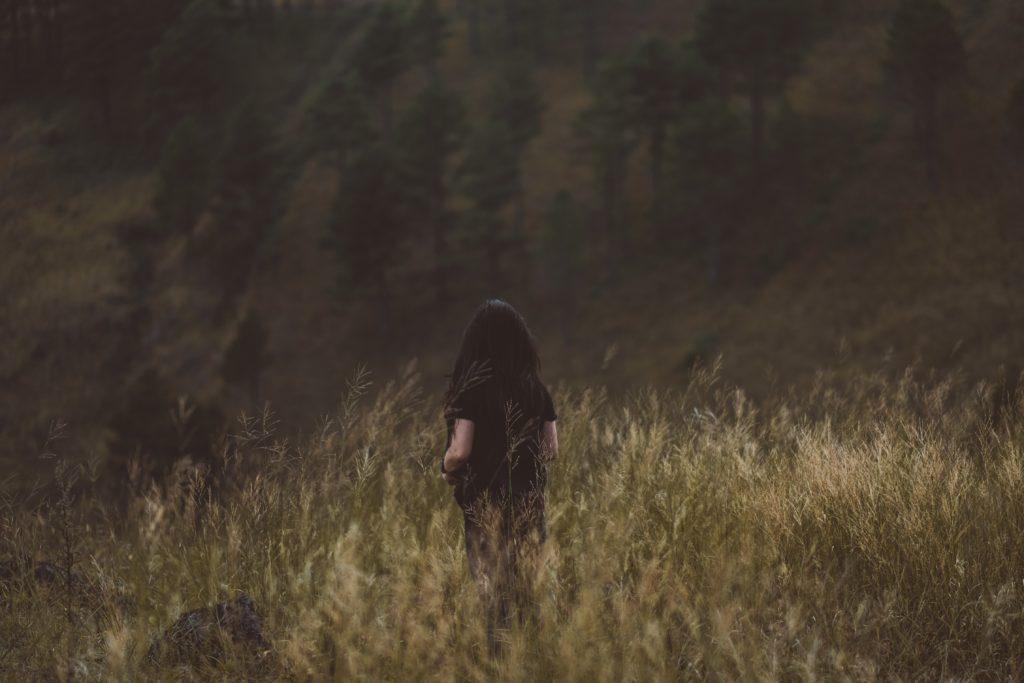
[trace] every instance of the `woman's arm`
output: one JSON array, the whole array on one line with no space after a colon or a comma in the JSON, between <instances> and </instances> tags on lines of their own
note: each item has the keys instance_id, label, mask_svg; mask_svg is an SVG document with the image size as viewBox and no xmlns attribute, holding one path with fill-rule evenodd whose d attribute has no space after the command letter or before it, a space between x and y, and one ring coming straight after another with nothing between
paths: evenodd
<instances>
[{"instance_id":1,"label":"woman's arm","mask_svg":"<svg viewBox=\"0 0 1024 683\"><path fill-rule=\"evenodd\" d=\"M466 465L471 455L475 430L475 425L473 421L461 418L457 418L454 423L452 440L444 456L444 467L446 471L445 480L452 485L457 479L451 474Z\"/></svg>"},{"instance_id":2,"label":"woman's arm","mask_svg":"<svg viewBox=\"0 0 1024 683\"><path fill-rule=\"evenodd\" d=\"M553 421L547 421L543 423L542 434L541 451L543 462L549 462L554 460L558 452L558 440L556 423Z\"/></svg>"}]
</instances>

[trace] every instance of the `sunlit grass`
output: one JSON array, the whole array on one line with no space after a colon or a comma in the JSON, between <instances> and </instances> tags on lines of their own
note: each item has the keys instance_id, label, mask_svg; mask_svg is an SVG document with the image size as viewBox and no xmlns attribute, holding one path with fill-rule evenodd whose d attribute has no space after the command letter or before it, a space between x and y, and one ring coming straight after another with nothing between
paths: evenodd
<instances>
[{"instance_id":1,"label":"sunlit grass","mask_svg":"<svg viewBox=\"0 0 1024 683\"><path fill-rule=\"evenodd\" d=\"M72 522L77 550L75 569L89 579L75 590L71 621L64 612L65 586L9 583L0 610L0 669L6 678L163 679L257 677L310 680L607 680L1017 677L1024 659L1024 536L1024 414L990 390L865 379L856 386L821 388L804 397L755 408L740 392L721 389L712 375L699 375L684 393L645 391L612 398L598 388L562 388L557 394L562 450L549 475L547 543L531 583L538 619L502 632L504 658L490 659L478 594L466 571L461 516L437 472L444 430L434 401L422 398L413 375L373 392L356 391L304 444L275 441L273 418L250 420L224 449L224 461L212 470L183 463L169 482L150 487L125 482L135 492L120 515L107 521L104 500L80 499L82 518ZM145 659L146 648L183 611L232 597L240 590L253 596L273 650L255 660L238 653L200 667L150 668ZM59 505L52 514L7 513L6 549L59 561Z\"/></svg>"}]
</instances>

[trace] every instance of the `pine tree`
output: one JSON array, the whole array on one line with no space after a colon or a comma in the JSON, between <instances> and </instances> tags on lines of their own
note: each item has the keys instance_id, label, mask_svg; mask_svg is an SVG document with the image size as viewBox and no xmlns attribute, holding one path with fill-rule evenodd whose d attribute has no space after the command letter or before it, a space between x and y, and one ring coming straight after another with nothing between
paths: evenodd
<instances>
[{"instance_id":1,"label":"pine tree","mask_svg":"<svg viewBox=\"0 0 1024 683\"><path fill-rule=\"evenodd\" d=\"M228 124L226 142L215 164L213 180L215 190L211 207L214 219L214 228L206 243L201 245L223 290L225 304L246 286L257 251L268 231L280 216L284 187L283 162L279 141L262 108L255 101L241 104Z\"/></svg>"},{"instance_id":2,"label":"pine tree","mask_svg":"<svg viewBox=\"0 0 1024 683\"><path fill-rule=\"evenodd\" d=\"M142 2L127 0L79 0L69 3L58 0L45 0L35 3L33 10L38 13L48 66L55 69L67 64L68 75L94 99L98 106L106 133L111 140L122 136L128 122L115 120L115 100L122 86L131 84L135 78L145 71L149 55L160 42L168 25L176 22L184 10L186 0L149 0Z\"/></svg>"},{"instance_id":3,"label":"pine tree","mask_svg":"<svg viewBox=\"0 0 1024 683\"><path fill-rule=\"evenodd\" d=\"M365 145L352 155L343 168L327 237L328 242L335 252L339 263L339 296L346 298L365 286L376 286L387 320L391 322L391 302L387 269L396 257L405 227L400 206L401 190L398 179L397 163L392 154L383 144Z\"/></svg>"},{"instance_id":4,"label":"pine tree","mask_svg":"<svg viewBox=\"0 0 1024 683\"><path fill-rule=\"evenodd\" d=\"M652 223L659 233L662 227L663 167L665 139L668 127L675 113L677 102L675 54L662 38L650 38L640 44L630 57L627 67L629 74L629 93L638 127L647 138L650 172L652 187Z\"/></svg>"},{"instance_id":5,"label":"pine tree","mask_svg":"<svg viewBox=\"0 0 1024 683\"><path fill-rule=\"evenodd\" d=\"M601 58L601 32L607 23L614 0L558 0L555 10L563 33L573 31L581 49L583 72L589 78L594 75Z\"/></svg>"},{"instance_id":6,"label":"pine tree","mask_svg":"<svg viewBox=\"0 0 1024 683\"><path fill-rule=\"evenodd\" d=\"M449 165L462 140L466 109L457 94L436 81L426 87L418 96L402 120L398 134L402 158L403 184L407 205L414 215L413 221L428 227L432 237L434 251L436 292L440 302L444 302L447 295L446 271L449 267L447 230L450 220L448 205L449 197Z\"/></svg>"},{"instance_id":7,"label":"pine tree","mask_svg":"<svg viewBox=\"0 0 1024 683\"><path fill-rule=\"evenodd\" d=\"M171 127L185 115L202 116L210 112L218 98L224 92L228 78L229 68L227 27L229 19L219 0L193 0L178 20L166 33L151 55L151 64L147 80L151 90L153 122L159 127Z\"/></svg>"},{"instance_id":8,"label":"pine tree","mask_svg":"<svg viewBox=\"0 0 1024 683\"><path fill-rule=\"evenodd\" d=\"M407 42L409 38L405 23L396 5L388 1L379 3L352 55L352 65L360 80L379 100L385 130L390 132L392 115L391 93L395 82L408 66Z\"/></svg>"},{"instance_id":9,"label":"pine tree","mask_svg":"<svg viewBox=\"0 0 1024 683\"><path fill-rule=\"evenodd\" d=\"M513 198L515 206L513 230L521 233L525 219L525 193L522 181L522 160L527 146L542 130L543 103L541 93L528 62L522 59L510 59L502 66L489 94L486 105L489 119L497 125L504 127L508 135L514 156L515 181Z\"/></svg>"},{"instance_id":10,"label":"pine tree","mask_svg":"<svg viewBox=\"0 0 1024 683\"><path fill-rule=\"evenodd\" d=\"M601 201L610 271L614 275L618 269L618 263L627 246L626 236L622 227L624 191L630 157L636 145L638 137L629 95L629 73L620 59L610 59L603 64L591 88L592 103L577 119L575 132L582 153L589 162L596 183L595 194Z\"/></svg>"},{"instance_id":11,"label":"pine tree","mask_svg":"<svg viewBox=\"0 0 1024 683\"><path fill-rule=\"evenodd\" d=\"M954 17L946 6L937 0L902 0L894 16L889 29L886 68L891 81L911 106L916 140L925 160L927 175L933 188L937 185L939 133L938 114L939 96L943 88L965 71L967 58L962 38L957 28Z\"/></svg>"},{"instance_id":12,"label":"pine tree","mask_svg":"<svg viewBox=\"0 0 1024 683\"><path fill-rule=\"evenodd\" d=\"M726 103L713 97L689 103L672 125L667 140L669 173L678 192L674 195L679 216L676 225L697 227L702 235L705 249L707 282L710 287L716 287L720 278L721 247L724 230L733 222L735 206L739 203L737 190L746 171L741 146L740 124Z\"/></svg>"},{"instance_id":13,"label":"pine tree","mask_svg":"<svg viewBox=\"0 0 1024 683\"><path fill-rule=\"evenodd\" d=\"M546 300L550 300L562 321L562 327L571 343L574 328L573 324L577 299L580 294L579 283L583 265L582 254L585 242L582 208L570 192L562 190L556 194L544 216L538 259Z\"/></svg>"},{"instance_id":14,"label":"pine tree","mask_svg":"<svg viewBox=\"0 0 1024 683\"><path fill-rule=\"evenodd\" d=\"M470 138L459 172L460 187L470 203L469 220L473 229L480 236L485 253L490 276L500 283L501 277L501 256L514 244L515 236L509 229L501 214L515 197L518 181L518 160L515 143L506 127L493 120L486 120L480 123Z\"/></svg>"},{"instance_id":15,"label":"pine tree","mask_svg":"<svg viewBox=\"0 0 1024 683\"><path fill-rule=\"evenodd\" d=\"M545 21L550 0L500 0L500 10L502 29L502 44L507 55L520 55L531 54L538 59L542 58L546 50Z\"/></svg>"},{"instance_id":16,"label":"pine tree","mask_svg":"<svg viewBox=\"0 0 1024 683\"><path fill-rule=\"evenodd\" d=\"M423 65L432 78L438 78L437 63L443 54L445 42L448 36L448 23L447 18L441 9L438 0L419 0L414 7L410 22L410 50L416 61Z\"/></svg>"},{"instance_id":17,"label":"pine tree","mask_svg":"<svg viewBox=\"0 0 1024 683\"><path fill-rule=\"evenodd\" d=\"M719 69L750 102L750 122L752 134L752 155L756 165L762 156L765 123L765 107L767 99L780 93L786 81L796 73L810 44L811 6L804 0L708 0L699 14L696 42L700 54L707 63Z\"/></svg>"},{"instance_id":18,"label":"pine tree","mask_svg":"<svg viewBox=\"0 0 1024 683\"><path fill-rule=\"evenodd\" d=\"M337 73L329 80L312 108L309 145L314 153L324 154L336 167L343 167L349 156L365 144L371 143L379 137L366 98L365 88L353 71L345 70Z\"/></svg>"}]
</instances>

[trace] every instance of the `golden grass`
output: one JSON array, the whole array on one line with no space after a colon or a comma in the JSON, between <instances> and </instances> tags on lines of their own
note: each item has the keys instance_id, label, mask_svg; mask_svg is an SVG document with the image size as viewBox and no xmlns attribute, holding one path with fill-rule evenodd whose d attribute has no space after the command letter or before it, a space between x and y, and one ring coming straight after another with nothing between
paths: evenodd
<instances>
[{"instance_id":1,"label":"golden grass","mask_svg":"<svg viewBox=\"0 0 1024 683\"><path fill-rule=\"evenodd\" d=\"M1019 678L1024 660L1024 498L1024 410L1000 401L992 388L892 383L868 375L845 387L821 384L803 396L756 406L737 391L723 389L713 374L699 374L684 392L646 390L611 399L601 388L562 388L557 394L562 451L549 476L547 544L530 582L538 619L504 632L505 657L488 658L480 601L466 571L461 516L436 472L444 437L435 401L423 399L412 372L368 398L354 395L302 445L275 441L272 422L253 422L224 450L223 477L185 463L164 487L138 487L116 522L105 522L101 500L80 500L88 525L78 522L79 568L112 594L122 591L135 601L127 613L78 595L71 624L65 619L61 590L11 588L4 596L0 617L0 671L5 679L60 678L70 671L78 680L234 679L242 675L287 680L742 680ZM274 648L259 661L235 654L200 668L147 669L144 657L148 644L184 610L230 597L241 589L253 595ZM37 556L53 557L54 517L7 511L4 539Z\"/></svg>"}]
</instances>

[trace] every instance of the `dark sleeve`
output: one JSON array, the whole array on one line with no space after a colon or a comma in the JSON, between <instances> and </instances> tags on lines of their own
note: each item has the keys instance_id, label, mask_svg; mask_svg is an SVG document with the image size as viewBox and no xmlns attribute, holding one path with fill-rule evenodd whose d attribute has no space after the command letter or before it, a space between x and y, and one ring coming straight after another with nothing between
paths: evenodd
<instances>
[{"instance_id":1,"label":"dark sleeve","mask_svg":"<svg viewBox=\"0 0 1024 683\"><path fill-rule=\"evenodd\" d=\"M483 399L483 389L481 384L461 390L454 398L451 405L450 415L453 419L458 418L470 420L476 423L480 422L481 411Z\"/></svg>"},{"instance_id":2,"label":"dark sleeve","mask_svg":"<svg viewBox=\"0 0 1024 683\"><path fill-rule=\"evenodd\" d=\"M543 421L547 422L552 421L556 421L557 417L550 394L546 387L543 390L543 403L541 416Z\"/></svg>"}]
</instances>

